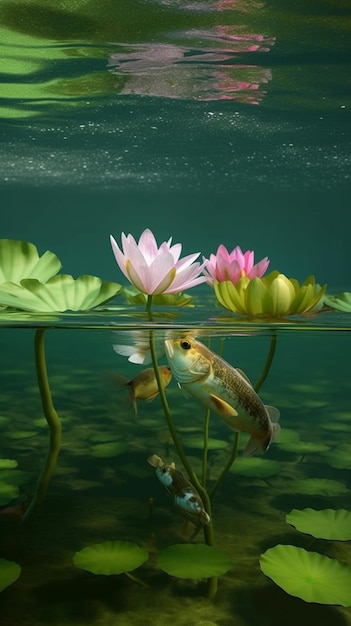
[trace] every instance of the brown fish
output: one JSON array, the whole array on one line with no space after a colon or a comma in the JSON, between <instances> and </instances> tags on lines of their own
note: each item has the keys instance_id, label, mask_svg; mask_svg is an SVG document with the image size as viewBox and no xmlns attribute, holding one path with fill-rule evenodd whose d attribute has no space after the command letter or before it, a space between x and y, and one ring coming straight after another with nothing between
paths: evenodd
<instances>
[{"instance_id":1,"label":"brown fish","mask_svg":"<svg viewBox=\"0 0 351 626\"><path fill-rule=\"evenodd\" d=\"M147 368L142 371L133 378L129 379L113 372L109 373L109 376L113 383L121 387L128 387L131 400L134 408L135 414L137 414L137 400L142 399L142 400L151 401L158 395L159 391L156 378L155 373L153 368ZM164 365L159 367L160 375L163 387L165 388L169 383L172 377L172 373L170 367Z\"/></svg>"}]
</instances>

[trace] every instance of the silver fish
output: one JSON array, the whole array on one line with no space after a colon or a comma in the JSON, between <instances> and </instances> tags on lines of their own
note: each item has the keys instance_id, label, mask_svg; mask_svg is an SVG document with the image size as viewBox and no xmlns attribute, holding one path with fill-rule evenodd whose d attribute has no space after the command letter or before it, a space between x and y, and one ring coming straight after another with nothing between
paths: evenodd
<instances>
[{"instance_id":1,"label":"silver fish","mask_svg":"<svg viewBox=\"0 0 351 626\"><path fill-rule=\"evenodd\" d=\"M180 470L176 468L174 463L166 465L161 457L155 454L148 458L149 464L156 468L156 475L172 497L175 506L181 510L184 515L197 525L199 524L206 525L210 523L210 518L205 509L201 498L197 491L190 482L183 474Z\"/></svg>"},{"instance_id":2,"label":"silver fish","mask_svg":"<svg viewBox=\"0 0 351 626\"><path fill-rule=\"evenodd\" d=\"M251 437L243 453L244 456L249 456L259 449L265 452L271 443L279 434L280 426L276 423L279 418L279 412L276 408L264 405L246 375L240 370L235 368L219 356L193 337L187 335L176 339L165 339L165 345L166 355L172 372L180 387L193 396L218 415L233 429L249 433Z\"/></svg>"}]
</instances>

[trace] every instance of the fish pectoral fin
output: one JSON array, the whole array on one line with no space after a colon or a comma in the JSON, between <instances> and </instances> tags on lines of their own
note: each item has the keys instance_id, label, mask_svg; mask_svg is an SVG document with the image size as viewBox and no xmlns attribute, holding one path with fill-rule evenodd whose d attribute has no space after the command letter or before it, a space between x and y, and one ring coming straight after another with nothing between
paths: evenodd
<instances>
[{"instance_id":1,"label":"fish pectoral fin","mask_svg":"<svg viewBox=\"0 0 351 626\"><path fill-rule=\"evenodd\" d=\"M228 418L238 416L238 412L228 403L219 397L213 394L210 394L210 400L214 407L214 409L221 417L227 421Z\"/></svg>"},{"instance_id":2,"label":"fish pectoral fin","mask_svg":"<svg viewBox=\"0 0 351 626\"><path fill-rule=\"evenodd\" d=\"M154 394L150 395L146 398L144 399L148 402L151 402L152 401L156 398L159 393L159 391L156 391Z\"/></svg>"},{"instance_id":3,"label":"fish pectoral fin","mask_svg":"<svg viewBox=\"0 0 351 626\"><path fill-rule=\"evenodd\" d=\"M268 413L271 420L271 421L275 423L279 421L280 417L280 411L275 407L269 405L265 405L265 407Z\"/></svg>"}]
</instances>

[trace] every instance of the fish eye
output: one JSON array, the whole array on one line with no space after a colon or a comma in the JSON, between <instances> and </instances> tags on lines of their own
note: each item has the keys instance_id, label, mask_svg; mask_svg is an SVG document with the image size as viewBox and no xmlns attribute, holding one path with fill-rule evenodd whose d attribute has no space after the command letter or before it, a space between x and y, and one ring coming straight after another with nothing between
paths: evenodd
<instances>
[{"instance_id":1,"label":"fish eye","mask_svg":"<svg viewBox=\"0 0 351 626\"><path fill-rule=\"evenodd\" d=\"M189 341L185 340L184 340L180 342L180 346L185 350L189 350L191 347L191 345Z\"/></svg>"}]
</instances>

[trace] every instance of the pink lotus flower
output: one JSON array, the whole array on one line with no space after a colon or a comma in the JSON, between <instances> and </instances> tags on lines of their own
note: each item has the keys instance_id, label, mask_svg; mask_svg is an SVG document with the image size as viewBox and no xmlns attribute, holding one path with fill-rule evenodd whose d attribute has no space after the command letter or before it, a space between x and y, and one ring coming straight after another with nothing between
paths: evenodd
<instances>
[{"instance_id":1,"label":"pink lotus flower","mask_svg":"<svg viewBox=\"0 0 351 626\"><path fill-rule=\"evenodd\" d=\"M211 254L209 260L205 259L205 266L203 272L206 277L207 283L211 285L215 279L220 282L229 281L235 285L242 276L246 276L250 279L257 277L262 277L266 270L269 264L269 259L266 257L256 264L254 264L254 252L249 250L243 253L240 247L236 246L230 254L225 246L222 243L218 248L216 255Z\"/></svg>"},{"instance_id":2,"label":"pink lotus flower","mask_svg":"<svg viewBox=\"0 0 351 626\"><path fill-rule=\"evenodd\" d=\"M128 279L137 289L146 294L153 295L178 293L183 290L188 289L206 281L206 277L199 276L203 269L204 265L194 261L201 253L195 253L179 259L183 247L180 243L171 245L172 238L158 246L153 234L150 229L145 229L141 235L138 244L131 234L121 236L123 253L114 239L111 235L110 240L115 258L121 270Z\"/></svg>"}]
</instances>

